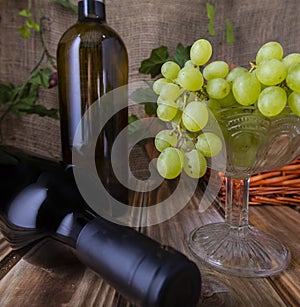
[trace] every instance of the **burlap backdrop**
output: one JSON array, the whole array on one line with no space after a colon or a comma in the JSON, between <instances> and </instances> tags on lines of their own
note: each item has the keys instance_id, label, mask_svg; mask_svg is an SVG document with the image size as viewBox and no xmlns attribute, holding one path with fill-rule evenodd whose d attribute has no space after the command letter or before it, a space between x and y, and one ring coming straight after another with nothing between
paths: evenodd
<instances>
[{"instance_id":1,"label":"burlap backdrop","mask_svg":"<svg viewBox=\"0 0 300 307\"><path fill-rule=\"evenodd\" d=\"M201 37L208 37L207 24L207 19L204 0L106 0L108 24L112 26L122 37L128 49L130 64L130 81L142 80L144 76L139 75L138 70L141 60L149 56L151 49L165 44L172 52L179 41L186 46ZM224 59L231 62L246 66L254 56L259 46L268 40L276 40L282 43L286 52L300 52L300 5L299 0L254 0L250 1L240 0L218 0L217 5L217 11L215 23L216 35L210 39L214 47L213 59ZM27 0L0 0L0 82L8 82L19 83L23 82L38 59L41 48L37 34L28 40L21 39L17 29L23 22L22 17L18 16L18 11L27 7ZM5 121L4 130L4 143L33 151L39 154L46 155L50 152L56 156L60 156L60 142L59 121L34 115L19 119L11 116ZM76 14L51 1L41 0L33 0L34 7L42 6L50 20L46 36L47 43L51 52L55 55L58 41L63 32L76 21ZM40 102L49 107L58 107L57 88L41 91ZM235 43L230 45L225 42L225 23L226 18L230 19L234 27Z\"/></svg>"}]
</instances>

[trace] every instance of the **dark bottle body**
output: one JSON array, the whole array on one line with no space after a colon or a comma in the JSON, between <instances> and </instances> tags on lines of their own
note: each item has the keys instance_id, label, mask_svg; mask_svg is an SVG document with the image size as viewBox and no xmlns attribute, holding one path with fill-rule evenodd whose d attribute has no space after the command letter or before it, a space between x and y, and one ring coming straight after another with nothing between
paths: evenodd
<instances>
[{"instance_id":1,"label":"dark bottle body","mask_svg":"<svg viewBox=\"0 0 300 307\"><path fill-rule=\"evenodd\" d=\"M103 95L128 84L128 55L123 42L117 33L105 23L105 8L103 2L83 0L79 2L79 13L78 22L66 31L60 39L57 50L58 78L60 109L62 153L64 162L72 164L72 149L82 153L89 152L86 159L95 159L97 170L101 180L105 187L114 197L123 202L127 203L127 190L117 179L111 166L111 152L114 141L121 130L128 125L128 111L126 107L119 111L113 112L114 114L106 123L98 137L95 153L90 156L89 148L93 137L95 121L104 121L101 107L98 111L99 115L87 116L84 121L82 118L86 111L94 104L101 106ZM81 133L77 134L76 142L73 143L75 133L78 125L82 119ZM117 98L124 100L120 103L127 102L127 92L123 91L124 95ZM122 161L124 155L120 155L116 158L121 160L123 165L127 165L127 161ZM115 108L117 101L112 101L109 108ZM126 150L126 143L124 139L124 150Z\"/></svg>"},{"instance_id":2,"label":"dark bottle body","mask_svg":"<svg viewBox=\"0 0 300 307\"><path fill-rule=\"evenodd\" d=\"M73 176L72 167L65 164L47 160L30 155L15 149L0 147L0 230L13 248L20 248L36 240L49 236L73 247L79 259L96 272L132 302L143 307L193 307L197 305L201 288L201 275L196 265L181 253L169 247L163 246L129 227L118 225L104 219L93 212L84 201L77 188Z\"/></svg>"}]
</instances>

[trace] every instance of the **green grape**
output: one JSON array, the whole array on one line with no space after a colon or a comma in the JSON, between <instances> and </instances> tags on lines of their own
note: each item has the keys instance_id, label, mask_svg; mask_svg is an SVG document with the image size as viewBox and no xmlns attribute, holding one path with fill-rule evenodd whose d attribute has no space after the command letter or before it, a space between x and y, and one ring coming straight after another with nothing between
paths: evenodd
<instances>
[{"instance_id":1,"label":"green grape","mask_svg":"<svg viewBox=\"0 0 300 307\"><path fill-rule=\"evenodd\" d=\"M222 108L221 105L218 100L214 99L213 100L212 98L204 102L205 104L209 109L216 119L218 119L220 118L220 114L219 112L221 109Z\"/></svg>"},{"instance_id":2,"label":"green grape","mask_svg":"<svg viewBox=\"0 0 300 307\"><path fill-rule=\"evenodd\" d=\"M288 104L290 108L294 114L300 117L300 93L293 92L289 95L288 100Z\"/></svg>"},{"instance_id":3,"label":"green grape","mask_svg":"<svg viewBox=\"0 0 300 307\"><path fill-rule=\"evenodd\" d=\"M196 91L201 89L203 85L204 82L203 77L199 69L197 68L182 68L178 74L177 82L185 89L191 91Z\"/></svg>"},{"instance_id":4,"label":"green grape","mask_svg":"<svg viewBox=\"0 0 300 307\"><path fill-rule=\"evenodd\" d=\"M176 115L178 107L178 106L174 101L168 100L169 101L164 101L164 103L159 104L156 111L157 115L157 117L163 121L167 121L168 122L172 120Z\"/></svg>"},{"instance_id":5,"label":"green grape","mask_svg":"<svg viewBox=\"0 0 300 307\"><path fill-rule=\"evenodd\" d=\"M175 107L175 104L177 109L178 107L177 101L176 103L174 100L168 99L162 99L160 95L157 100L157 104L158 106L161 105L168 105L174 107Z\"/></svg>"},{"instance_id":6,"label":"green grape","mask_svg":"<svg viewBox=\"0 0 300 307\"><path fill-rule=\"evenodd\" d=\"M195 41L192 46L190 50L190 58L193 64L200 66L206 64L209 60L211 58L212 52L212 47L209 41L204 39L200 39L196 41Z\"/></svg>"},{"instance_id":7,"label":"green grape","mask_svg":"<svg viewBox=\"0 0 300 307\"><path fill-rule=\"evenodd\" d=\"M222 147L222 141L220 137L213 133L209 132L207 132L200 134L197 138L196 149L200 151L203 155L207 157L211 157L215 156L221 151Z\"/></svg>"},{"instance_id":8,"label":"green grape","mask_svg":"<svg viewBox=\"0 0 300 307\"><path fill-rule=\"evenodd\" d=\"M161 89L165 84L170 83L170 80L169 80L165 78L160 78L156 80L153 84L153 91L158 95L160 95Z\"/></svg>"},{"instance_id":9,"label":"green grape","mask_svg":"<svg viewBox=\"0 0 300 307\"><path fill-rule=\"evenodd\" d=\"M222 61L215 61L208 64L208 65L204 67L203 72L203 76L206 80L210 80L216 78L226 78L229 72L229 66L226 62Z\"/></svg>"},{"instance_id":10,"label":"green grape","mask_svg":"<svg viewBox=\"0 0 300 307\"><path fill-rule=\"evenodd\" d=\"M167 61L162 65L161 70L162 75L166 78L172 80L176 79L177 76L180 70L180 66L176 63L172 61Z\"/></svg>"},{"instance_id":11,"label":"green grape","mask_svg":"<svg viewBox=\"0 0 300 307\"><path fill-rule=\"evenodd\" d=\"M171 120L173 127L174 128L180 123L182 116L182 112L183 114L182 110L178 109L176 114L174 118Z\"/></svg>"},{"instance_id":12,"label":"green grape","mask_svg":"<svg viewBox=\"0 0 300 307\"><path fill-rule=\"evenodd\" d=\"M182 121L187 130L192 131L190 132L195 132L199 131L205 127L208 121L209 115L206 105L203 103L198 101L194 101L187 104L187 105L183 111L182 117Z\"/></svg>"},{"instance_id":13,"label":"green grape","mask_svg":"<svg viewBox=\"0 0 300 307\"><path fill-rule=\"evenodd\" d=\"M168 100L173 100L175 101L181 94L181 92L179 86L173 83L165 83L167 84L163 85L160 91L160 94L161 98Z\"/></svg>"},{"instance_id":14,"label":"green grape","mask_svg":"<svg viewBox=\"0 0 300 307\"><path fill-rule=\"evenodd\" d=\"M194 149L195 149L195 145L193 141L190 137L186 136L185 136L182 141L180 145L180 149L185 152L188 152Z\"/></svg>"},{"instance_id":15,"label":"green grape","mask_svg":"<svg viewBox=\"0 0 300 307\"><path fill-rule=\"evenodd\" d=\"M285 91L283 88L276 86L271 86L266 88L260 93L258 101L258 108L261 113L265 116L270 117L275 116L281 113L285 107L287 102L287 96Z\"/></svg>"},{"instance_id":16,"label":"green grape","mask_svg":"<svg viewBox=\"0 0 300 307\"><path fill-rule=\"evenodd\" d=\"M280 83L286 78L287 74L287 68L283 62L276 59L269 59L262 61L257 67L256 71L256 75L258 79L261 83L269 86L272 85L276 85Z\"/></svg>"},{"instance_id":17,"label":"green grape","mask_svg":"<svg viewBox=\"0 0 300 307\"><path fill-rule=\"evenodd\" d=\"M292 53L290 54L289 54L283 58L283 63L285 64L288 69L294 64L300 63L300 53Z\"/></svg>"},{"instance_id":18,"label":"green grape","mask_svg":"<svg viewBox=\"0 0 300 307\"><path fill-rule=\"evenodd\" d=\"M235 79L232 86L232 90L234 97L238 103L242 105L247 106L254 104L257 100L261 90L261 85L257 78L255 74L252 74L248 72L241 75Z\"/></svg>"},{"instance_id":19,"label":"green grape","mask_svg":"<svg viewBox=\"0 0 300 307\"><path fill-rule=\"evenodd\" d=\"M195 92L189 92L189 94L187 102L190 102L196 100L196 98L197 96Z\"/></svg>"},{"instance_id":20,"label":"green grape","mask_svg":"<svg viewBox=\"0 0 300 307\"><path fill-rule=\"evenodd\" d=\"M184 67L185 68L197 68L198 66L194 64L191 60L189 60L185 62Z\"/></svg>"},{"instance_id":21,"label":"green grape","mask_svg":"<svg viewBox=\"0 0 300 307\"><path fill-rule=\"evenodd\" d=\"M205 158L201 152L195 149L194 149L189 152L186 152L184 158L184 164L183 168L187 175L193 178L199 178L203 177L207 170L207 163Z\"/></svg>"},{"instance_id":22,"label":"green grape","mask_svg":"<svg viewBox=\"0 0 300 307\"><path fill-rule=\"evenodd\" d=\"M230 90L229 94L223 98L222 99L218 99L218 101L221 107L228 107L233 105L237 103L237 101L236 101L234 96L231 90Z\"/></svg>"},{"instance_id":23,"label":"green grape","mask_svg":"<svg viewBox=\"0 0 300 307\"><path fill-rule=\"evenodd\" d=\"M172 147L168 147L161 152L157 160L157 169L160 175L164 178L169 179L173 179L177 177L181 172L182 168L182 154L179 149Z\"/></svg>"},{"instance_id":24,"label":"green grape","mask_svg":"<svg viewBox=\"0 0 300 307\"><path fill-rule=\"evenodd\" d=\"M286 82L289 88L294 91L298 93L300 93L300 63L292 65L289 70L286 78Z\"/></svg>"},{"instance_id":25,"label":"green grape","mask_svg":"<svg viewBox=\"0 0 300 307\"><path fill-rule=\"evenodd\" d=\"M228 74L226 78L227 82L228 81L231 85L235 79L242 74L246 72L247 74L248 70L246 68L242 67L236 67L232 69Z\"/></svg>"},{"instance_id":26,"label":"green grape","mask_svg":"<svg viewBox=\"0 0 300 307\"><path fill-rule=\"evenodd\" d=\"M270 42L268 42L261 46L257 53L256 58L256 63L257 65L261 63L264 60L269 59L273 59L282 60L283 54L283 49L280 43L272 41Z\"/></svg>"},{"instance_id":27,"label":"green grape","mask_svg":"<svg viewBox=\"0 0 300 307\"><path fill-rule=\"evenodd\" d=\"M256 160L257 150L258 150L259 142L255 135L245 132L241 131L241 132L235 135L231 143L232 143L233 157L233 164L237 167L248 168L252 167Z\"/></svg>"},{"instance_id":28,"label":"green grape","mask_svg":"<svg viewBox=\"0 0 300 307\"><path fill-rule=\"evenodd\" d=\"M177 142L177 138L176 133L170 130L161 130L155 137L155 141L154 141L156 149L161 152L162 151L166 148L168 147L175 146Z\"/></svg>"},{"instance_id":29,"label":"green grape","mask_svg":"<svg viewBox=\"0 0 300 307\"><path fill-rule=\"evenodd\" d=\"M178 150L178 151L180 159L181 164L181 168L183 168L184 164L184 161L185 151L184 151L181 149Z\"/></svg>"},{"instance_id":30,"label":"green grape","mask_svg":"<svg viewBox=\"0 0 300 307\"><path fill-rule=\"evenodd\" d=\"M156 103L158 104L156 105L165 104L167 103L164 101L169 101L166 99L164 99L160 96L158 96L157 101ZM175 102L172 100L171 100L171 101Z\"/></svg>"},{"instance_id":31,"label":"green grape","mask_svg":"<svg viewBox=\"0 0 300 307\"><path fill-rule=\"evenodd\" d=\"M230 91L230 84L224 79L220 78L216 78L214 79L208 80L206 88L207 94L208 92L209 97L216 99L221 99L228 95Z\"/></svg>"}]
</instances>

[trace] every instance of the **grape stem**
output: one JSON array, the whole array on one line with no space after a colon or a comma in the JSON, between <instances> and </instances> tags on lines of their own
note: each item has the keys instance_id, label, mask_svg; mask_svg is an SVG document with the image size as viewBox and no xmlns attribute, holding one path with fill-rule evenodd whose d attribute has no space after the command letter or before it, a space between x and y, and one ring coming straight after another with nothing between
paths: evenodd
<instances>
[{"instance_id":1,"label":"grape stem","mask_svg":"<svg viewBox=\"0 0 300 307\"><path fill-rule=\"evenodd\" d=\"M184 138L182 130L180 126L182 119L182 117L181 116L178 122L178 123L174 129L174 131L177 131L178 139L177 143L177 147L180 147L180 144L182 144L184 140ZM183 94L183 99L182 112L185 108L187 103L188 97L188 93L185 91Z\"/></svg>"},{"instance_id":2,"label":"grape stem","mask_svg":"<svg viewBox=\"0 0 300 307\"><path fill-rule=\"evenodd\" d=\"M254 61L250 61L250 66L251 66L249 70L250 73L254 71L256 68L257 67L255 62Z\"/></svg>"},{"instance_id":3,"label":"grape stem","mask_svg":"<svg viewBox=\"0 0 300 307\"><path fill-rule=\"evenodd\" d=\"M39 67L42 63L46 55L46 58L48 62L49 62L53 69L57 69L56 65L56 61L55 57L51 55L48 49L45 41L44 26L44 21L48 19L44 16L43 15L40 19L40 29L39 33L42 45L42 49L39 61L37 63L30 73L32 73L39 68Z\"/></svg>"}]
</instances>

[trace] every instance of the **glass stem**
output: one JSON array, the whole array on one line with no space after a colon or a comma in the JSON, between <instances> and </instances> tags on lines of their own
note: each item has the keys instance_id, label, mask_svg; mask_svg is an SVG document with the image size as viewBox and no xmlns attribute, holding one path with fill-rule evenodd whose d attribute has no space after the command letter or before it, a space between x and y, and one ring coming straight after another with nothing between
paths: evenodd
<instances>
[{"instance_id":1,"label":"glass stem","mask_svg":"<svg viewBox=\"0 0 300 307\"><path fill-rule=\"evenodd\" d=\"M238 178L226 177L226 192L225 215L225 222L233 228L243 228L248 227L248 217L249 197L249 193L250 177L242 178Z\"/></svg>"}]
</instances>

